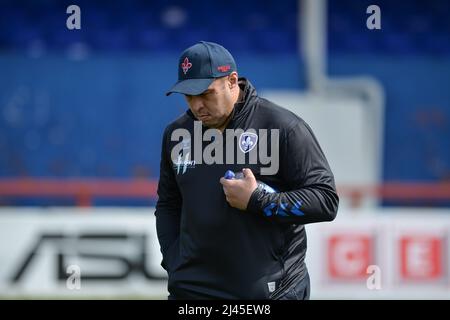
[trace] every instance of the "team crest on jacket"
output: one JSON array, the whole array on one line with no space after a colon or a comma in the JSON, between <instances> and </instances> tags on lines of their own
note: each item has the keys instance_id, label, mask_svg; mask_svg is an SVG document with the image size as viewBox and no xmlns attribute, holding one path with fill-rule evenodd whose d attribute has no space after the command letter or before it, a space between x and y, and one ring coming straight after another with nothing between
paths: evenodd
<instances>
[{"instance_id":1,"label":"team crest on jacket","mask_svg":"<svg viewBox=\"0 0 450 320\"><path fill-rule=\"evenodd\" d=\"M249 132L246 132L242 133L239 139L239 144L240 150L244 153L250 152L256 145L258 140L258 138L257 134Z\"/></svg>"}]
</instances>

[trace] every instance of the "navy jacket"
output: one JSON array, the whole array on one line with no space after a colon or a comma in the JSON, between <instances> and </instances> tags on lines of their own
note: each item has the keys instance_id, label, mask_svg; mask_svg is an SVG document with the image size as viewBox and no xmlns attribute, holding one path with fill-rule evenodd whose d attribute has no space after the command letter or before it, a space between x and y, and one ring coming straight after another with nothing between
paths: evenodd
<instances>
[{"instance_id":1,"label":"navy jacket","mask_svg":"<svg viewBox=\"0 0 450 320\"><path fill-rule=\"evenodd\" d=\"M187 152L193 153L197 139L194 139L194 115L188 111L167 127L163 136L160 173L156 211L157 232L163 258L162 265L168 272L168 290L175 298L188 299L276 299L291 289L306 276L307 270L304 261L307 245L304 224L333 220L337 213L339 199L335 187L334 178L326 159L310 127L298 116L258 96L255 89L247 79L241 77L240 86L243 93L241 101L236 104L227 129L254 129L258 133L260 129L279 129L279 171L272 175L261 175L261 168L269 166L258 159L255 164L250 163L249 153L246 154L245 164L225 164L225 153L223 164L194 163L191 157L186 158ZM260 186L253 192L246 211L242 211L231 207L226 200L219 180L227 170L239 171L246 167L252 169L257 179L276 189L278 193L268 193ZM180 158L172 160L170 150L181 141L171 141L172 131L179 128L187 129L193 138L185 143L186 150L180 151ZM270 150L272 142L270 133L258 139L258 147L263 138L268 140ZM212 141L202 141L201 150L208 146ZM241 151L236 146L234 158ZM224 145L231 142L224 138ZM202 127L202 133L208 128ZM239 143L236 137L234 143Z\"/></svg>"}]
</instances>

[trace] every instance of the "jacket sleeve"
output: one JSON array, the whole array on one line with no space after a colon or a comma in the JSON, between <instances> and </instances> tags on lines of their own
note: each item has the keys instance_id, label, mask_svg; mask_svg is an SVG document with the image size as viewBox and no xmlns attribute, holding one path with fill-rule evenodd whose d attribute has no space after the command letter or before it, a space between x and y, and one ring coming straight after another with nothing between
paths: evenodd
<instances>
[{"instance_id":1,"label":"jacket sleeve","mask_svg":"<svg viewBox=\"0 0 450 320\"><path fill-rule=\"evenodd\" d=\"M166 129L163 136L160 169L160 176L158 186L158 199L155 212L156 220L156 226L157 234L163 259L161 263L162 267L170 272L172 265L176 258L179 239L182 197L175 178L170 157L170 150L168 150L167 129Z\"/></svg>"},{"instance_id":2,"label":"jacket sleeve","mask_svg":"<svg viewBox=\"0 0 450 320\"><path fill-rule=\"evenodd\" d=\"M332 221L336 217L339 200L336 190L333 175L323 152L311 129L301 118L297 123L284 134L284 139L280 143L280 175L287 191L274 193L268 193L260 186L253 192L247 207L247 211L262 215L270 219L282 222L304 224L326 221Z\"/></svg>"}]
</instances>

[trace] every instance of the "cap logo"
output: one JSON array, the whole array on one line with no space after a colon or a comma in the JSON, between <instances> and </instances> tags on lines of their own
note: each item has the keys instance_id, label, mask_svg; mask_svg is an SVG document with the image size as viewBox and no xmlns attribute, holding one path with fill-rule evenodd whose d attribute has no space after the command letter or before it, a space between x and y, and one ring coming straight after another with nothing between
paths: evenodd
<instances>
[{"instance_id":1,"label":"cap logo","mask_svg":"<svg viewBox=\"0 0 450 320\"><path fill-rule=\"evenodd\" d=\"M226 72L230 70L231 68L231 66L229 65L224 65L222 66L218 66L217 69L221 72Z\"/></svg>"},{"instance_id":2,"label":"cap logo","mask_svg":"<svg viewBox=\"0 0 450 320\"><path fill-rule=\"evenodd\" d=\"M186 57L181 65L181 67L183 71L184 74L186 75L186 74L191 67L192 67L192 63L190 62L189 61L188 57Z\"/></svg>"}]
</instances>

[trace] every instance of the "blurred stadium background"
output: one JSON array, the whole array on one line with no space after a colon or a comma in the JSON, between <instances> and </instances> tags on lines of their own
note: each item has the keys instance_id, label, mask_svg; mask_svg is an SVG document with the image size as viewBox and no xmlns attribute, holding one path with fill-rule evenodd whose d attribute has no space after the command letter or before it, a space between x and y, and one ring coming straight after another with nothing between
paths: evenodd
<instances>
[{"instance_id":1,"label":"blurred stadium background","mask_svg":"<svg viewBox=\"0 0 450 320\"><path fill-rule=\"evenodd\" d=\"M0 0L0 298L127 298L164 299L166 295L165 274L161 267L153 216L159 170L160 142L164 127L187 108L181 97L165 98L164 93L176 79L176 63L181 50L200 40L216 41L230 50L236 59L240 75L248 77L262 95L292 110L309 122L319 139L335 174L341 201L338 218L330 224L308 225L308 262L311 278L313 299L386 299L450 298L450 19L450 2L446 0L368 1L364 0L208 1L112 1ZM67 7L72 4L81 7L81 30L66 29ZM381 8L381 30L368 30L366 8L374 3Z\"/></svg>"}]
</instances>

